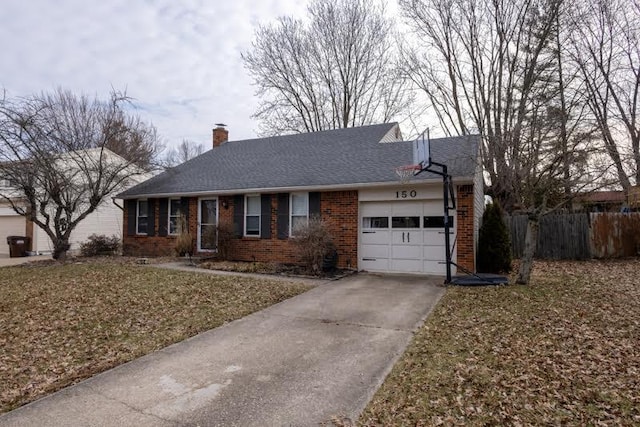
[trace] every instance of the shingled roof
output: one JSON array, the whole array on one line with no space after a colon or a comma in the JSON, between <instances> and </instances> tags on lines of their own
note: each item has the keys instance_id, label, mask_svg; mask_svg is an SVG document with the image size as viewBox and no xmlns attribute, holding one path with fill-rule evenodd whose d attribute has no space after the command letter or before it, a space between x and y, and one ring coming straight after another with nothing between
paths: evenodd
<instances>
[{"instance_id":1,"label":"shingled roof","mask_svg":"<svg viewBox=\"0 0 640 427\"><path fill-rule=\"evenodd\" d=\"M121 198L191 194L200 194L236 191L240 192L314 187L343 187L377 183L398 182L398 178L394 171L395 167L413 163L412 141L380 142L396 127L397 122L360 127L227 142L191 160L158 175L120 194ZM435 139L431 141L432 160L447 164L452 177L473 178L476 166L479 138L474 136ZM433 179L439 177L429 173L422 173L416 179Z\"/></svg>"}]
</instances>

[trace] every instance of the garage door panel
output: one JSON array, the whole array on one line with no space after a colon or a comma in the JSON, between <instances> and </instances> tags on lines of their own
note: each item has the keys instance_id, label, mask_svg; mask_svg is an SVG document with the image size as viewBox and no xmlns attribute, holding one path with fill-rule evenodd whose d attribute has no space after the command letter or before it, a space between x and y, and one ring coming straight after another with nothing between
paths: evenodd
<instances>
[{"instance_id":1,"label":"garage door panel","mask_svg":"<svg viewBox=\"0 0 640 427\"><path fill-rule=\"evenodd\" d=\"M389 258L389 245L363 245L363 258Z\"/></svg>"},{"instance_id":2,"label":"garage door panel","mask_svg":"<svg viewBox=\"0 0 640 427\"><path fill-rule=\"evenodd\" d=\"M423 255L425 260L431 260L444 261L445 257L445 253L444 246L423 246Z\"/></svg>"},{"instance_id":3,"label":"garage door panel","mask_svg":"<svg viewBox=\"0 0 640 427\"><path fill-rule=\"evenodd\" d=\"M422 251L423 251L422 247L418 245L412 246L404 245L398 246L394 245L391 249L391 254L390 258L411 259L422 259Z\"/></svg>"},{"instance_id":4,"label":"garage door panel","mask_svg":"<svg viewBox=\"0 0 640 427\"><path fill-rule=\"evenodd\" d=\"M382 272L389 271L389 260L385 258L371 258L363 257L362 262L362 266L364 270L371 271L378 271Z\"/></svg>"},{"instance_id":5,"label":"garage door panel","mask_svg":"<svg viewBox=\"0 0 640 427\"><path fill-rule=\"evenodd\" d=\"M392 231L392 239L391 243L394 245L421 245L423 242L423 236L421 230L413 229L415 230Z\"/></svg>"},{"instance_id":6,"label":"garage door panel","mask_svg":"<svg viewBox=\"0 0 640 427\"><path fill-rule=\"evenodd\" d=\"M390 237L390 231L362 231L362 245L375 244L388 244Z\"/></svg>"},{"instance_id":7,"label":"garage door panel","mask_svg":"<svg viewBox=\"0 0 640 427\"><path fill-rule=\"evenodd\" d=\"M423 231L423 240L426 245L434 245L445 246L445 236L444 231L435 232L433 231ZM455 236L455 232L451 230L450 235L450 243L452 244L453 240Z\"/></svg>"},{"instance_id":8,"label":"garage door panel","mask_svg":"<svg viewBox=\"0 0 640 427\"><path fill-rule=\"evenodd\" d=\"M424 264L423 269L424 267L424 272L428 274L441 275L445 275L446 273L446 265L441 261L425 261Z\"/></svg>"}]
</instances>

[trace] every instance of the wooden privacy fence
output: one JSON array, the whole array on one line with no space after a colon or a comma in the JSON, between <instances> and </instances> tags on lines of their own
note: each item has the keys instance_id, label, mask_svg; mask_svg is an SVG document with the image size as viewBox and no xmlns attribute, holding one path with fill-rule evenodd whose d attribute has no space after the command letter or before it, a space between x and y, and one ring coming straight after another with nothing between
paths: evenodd
<instances>
[{"instance_id":1,"label":"wooden privacy fence","mask_svg":"<svg viewBox=\"0 0 640 427\"><path fill-rule=\"evenodd\" d=\"M587 259L592 257L603 258L625 257L639 255L640 243L640 213L568 213L564 214L552 214L541 217L538 242L536 250L536 257L544 259ZM523 253L528 219L526 215L516 215L505 218L511 237L512 255L516 258L520 258Z\"/></svg>"},{"instance_id":2,"label":"wooden privacy fence","mask_svg":"<svg viewBox=\"0 0 640 427\"><path fill-rule=\"evenodd\" d=\"M590 233L592 253L593 257L600 258L605 258L635 256L640 255L640 212L632 213L594 213L590 214L591 222L591 233Z\"/></svg>"}]
</instances>

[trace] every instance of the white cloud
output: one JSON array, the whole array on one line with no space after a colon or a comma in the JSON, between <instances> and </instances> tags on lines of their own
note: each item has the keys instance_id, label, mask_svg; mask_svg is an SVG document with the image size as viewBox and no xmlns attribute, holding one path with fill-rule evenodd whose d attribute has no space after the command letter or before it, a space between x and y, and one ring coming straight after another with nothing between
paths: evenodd
<instances>
[{"instance_id":1,"label":"white cloud","mask_svg":"<svg viewBox=\"0 0 640 427\"><path fill-rule=\"evenodd\" d=\"M168 0L150 1L112 0L103 2L31 0L3 0L0 18L0 50L2 57L0 68L0 86L6 89L10 96L22 96L49 90L59 86L75 91L106 96L111 88L124 89L134 98L141 116L152 121L169 144L177 144L184 138L210 144L213 123L225 122L233 139L254 137L257 125L250 117L258 104L249 78L242 65L240 53L249 47L256 24L272 20L281 15L303 16L306 4L292 0L274 0L262 2L239 0L224 2L185 0L178 2Z\"/></svg>"}]
</instances>

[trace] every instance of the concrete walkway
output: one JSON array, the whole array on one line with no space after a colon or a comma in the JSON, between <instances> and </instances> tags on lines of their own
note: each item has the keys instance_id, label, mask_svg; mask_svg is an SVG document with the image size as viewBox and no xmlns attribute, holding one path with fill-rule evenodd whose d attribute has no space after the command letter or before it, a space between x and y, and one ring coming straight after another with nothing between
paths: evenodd
<instances>
[{"instance_id":1,"label":"concrete walkway","mask_svg":"<svg viewBox=\"0 0 640 427\"><path fill-rule=\"evenodd\" d=\"M4 256L0 256L0 267L17 265L26 263L34 261L44 260L48 260L52 259L50 255L35 255L37 256L18 257L12 258Z\"/></svg>"},{"instance_id":2,"label":"concrete walkway","mask_svg":"<svg viewBox=\"0 0 640 427\"><path fill-rule=\"evenodd\" d=\"M322 284L301 295L116 368L11 412L0 417L0 426L31 426L54 425L77 426L310 426L329 422L334 415L356 419L412 338L412 332L430 312L444 292L440 278L359 274L337 281Z\"/></svg>"},{"instance_id":3,"label":"concrete walkway","mask_svg":"<svg viewBox=\"0 0 640 427\"><path fill-rule=\"evenodd\" d=\"M193 266L184 261L176 261L172 262L155 264L148 264L149 266L159 268L182 271L222 276L235 276L248 277L257 279L278 280L278 281L304 283L311 286L315 286L332 281L334 279L318 278L312 278L291 276L271 274L237 272L233 271L214 270Z\"/></svg>"}]
</instances>

